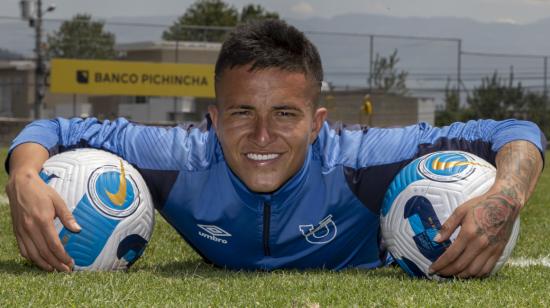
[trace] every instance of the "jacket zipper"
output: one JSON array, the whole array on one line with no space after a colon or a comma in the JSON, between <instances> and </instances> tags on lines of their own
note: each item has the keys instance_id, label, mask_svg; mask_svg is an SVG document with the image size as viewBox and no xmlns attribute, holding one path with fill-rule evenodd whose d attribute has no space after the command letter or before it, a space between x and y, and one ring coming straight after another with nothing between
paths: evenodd
<instances>
[{"instance_id":1,"label":"jacket zipper","mask_svg":"<svg viewBox=\"0 0 550 308\"><path fill-rule=\"evenodd\" d=\"M264 202L263 221L263 243L264 255L266 256L270 256L269 238L270 236L270 221L271 207L270 203L266 202Z\"/></svg>"}]
</instances>

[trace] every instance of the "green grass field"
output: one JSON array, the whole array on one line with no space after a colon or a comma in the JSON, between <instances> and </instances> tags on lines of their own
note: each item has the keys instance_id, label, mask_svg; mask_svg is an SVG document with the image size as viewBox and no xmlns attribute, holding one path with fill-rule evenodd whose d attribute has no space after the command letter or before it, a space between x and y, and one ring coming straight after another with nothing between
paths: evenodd
<instances>
[{"instance_id":1,"label":"green grass field","mask_svg":"<svg viewBox=\"0 0 550 308\"><path fill-rule=\"evenodd\" d=\"M23 306L233 306L283 306L302 307L331 306L463 306L550 306L550 243L547 233L550 228L550 172L547 166L533 198L522 213L522 232L510 263L495 276L482 280L451 281L442 283L408 278L400 269L392 267L369 271L352 269L338 272L316 270L312 271L236 272L213 268L202 261L158 215L152 242L144 255L128 272L100 273L45 273L24 261L19 255L12 231L8 205L3 189L0 193L0 307ZM2 167L0 174L0 186L4 187L7 177ZM0 162L4 162L6 150L2 149L0 153ZM534 263L529 266L520 266L522 261Z\"/></svg>"}]
</instances>

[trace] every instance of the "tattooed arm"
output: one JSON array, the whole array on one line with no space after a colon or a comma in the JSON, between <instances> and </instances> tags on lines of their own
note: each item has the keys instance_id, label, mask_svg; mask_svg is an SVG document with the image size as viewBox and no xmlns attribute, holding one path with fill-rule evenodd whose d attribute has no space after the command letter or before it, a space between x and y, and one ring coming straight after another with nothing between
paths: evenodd
<instances>
[{"instance_id":1,"label":"tattooed arm","mask_svg":"<svg viewBox=\"0 0 550 308\"><path fill-rule=\"evenodd\" d=\"M459 234L454 242L438 260L432 264L431 271L443 276L472 277L483 277L489 275L502 253L510 236L513 225L522 207L526 204L534 189L542 169L543 163L541 153L532 143L525 141L514 141L503 146L499 151L496 158L497 172L495 183L487 193L471 200L458 207L444 224L435 240L440 242L448 239L458 226L462 226Z\"/></svg>"}]
</instances>

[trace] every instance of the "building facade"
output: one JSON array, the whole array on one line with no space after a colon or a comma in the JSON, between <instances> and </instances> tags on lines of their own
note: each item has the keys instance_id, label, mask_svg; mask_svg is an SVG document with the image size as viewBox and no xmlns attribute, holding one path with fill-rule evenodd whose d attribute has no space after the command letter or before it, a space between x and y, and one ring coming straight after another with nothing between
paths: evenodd
<instances>
[{"instance_id":1,"label":"building facade","mask_svg":"<svg viewBox=\"0 0 550 308\"><path fill-rule=\"evenodd\" d=\"M420 122L426 122L433 125L435 121L435 102L433 98L425 98L411 97L388 94L369 94L369 98L371 106L371 111L369 115L365 109L365 102L366 96L369 92L368 89L348 91L350 90L328 91L324 92L321 97L321 105L328 109L328 119L332 122L340 122L348 124L358 124L368 126L382 127L403 126L414 124Z\"/></svg>"},{"instance_id":2,"label":"building facade","mask_svg":"<svg viewBox=\"0 0 550 308\"><path fill-rule=\"evenodd\" d=\"M214 99L192 97L122 96L95 96L51 93L47 90L42 115L49 118L58 116L67 117L78 116L82 117L93 116L103 119L111 119L121 116L136 122L165 124L187 122L200 122L207 112L208 105L215 103ZM381 94L370 94L372 113L367 115L364 108L365 95L369 93L368 89L352 90L337 90L325 89L321 96L321 104L329 109L329 120L334 122L338 121L350 124L355 123L364 125L384 127L408 125L422 121L433 124L435 116L435 104L434 99ZM121 61L134 61L164 63L215 64L221 45L220 43L195 42L141 42L116 45ZM0 62L0 117L32 118L34 97L34 61L10 61Z\"/></svg>"}]
</instances>

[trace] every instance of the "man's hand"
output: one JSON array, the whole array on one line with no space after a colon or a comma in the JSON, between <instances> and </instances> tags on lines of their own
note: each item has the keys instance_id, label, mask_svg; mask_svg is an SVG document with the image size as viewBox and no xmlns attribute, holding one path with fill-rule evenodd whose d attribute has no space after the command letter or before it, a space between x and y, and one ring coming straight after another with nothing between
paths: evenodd
<instances>
[{"instance_id":1,"label":"man's hand","mask_svg":"<svg viewBox=\"0 0 550 308\"><path fill-rule=\"evenodd\" d=\"M430 272L443 276L453 276L461 278L488 276L499 259L508 241L515 221L521 209L530 197L542 169L542 158L537 148L532 144L526 141L516 141L505 145L498 153L496 158L497 172L495 183L487 193L471 200L458 207L443 225L435 240L439 242L447 240L460 225L461 228L459 234L451 246L431 265Z\"/></svg>"},{"instance_id":2,"label":"man's hand","mask_svg":"<svg viewBox=\"0 0 550 308\"><path fill-rule=\"evenodd\" d=\"M13 151L10 163L10 177L6 189L10 204L13 228L21 255L34 263L44 270L51 271L55 270L68 272L72 269L73 261L64 250L54 226L54 220L57 216L66 228L74 232L79 232L80 228L58 193L41 179L38 174L37 165L41 166L47 157L47 151L44 156L45 149L35 144L24 144ZM30 156L34 156L30 161L26 160Z\"/></svg>"},{"instance_id":3,"label":"man's hand","mask_svg":"<svg viewBox=\"0 0 550 308\"><path fill-rule=\"evenodd\" d=\"M439 242L448 239L458 226L461 226L460 232L454 242L436 262L432 264L431 270L442 276L456 276L460 278L475 277L483 277L489 275L502 253L508 241L516 218L519 213L520 204L511 197L501 193L488 193L473 199L458 207L442 226L439 235L435 240Z\"/></svg>"}]
</instances>

